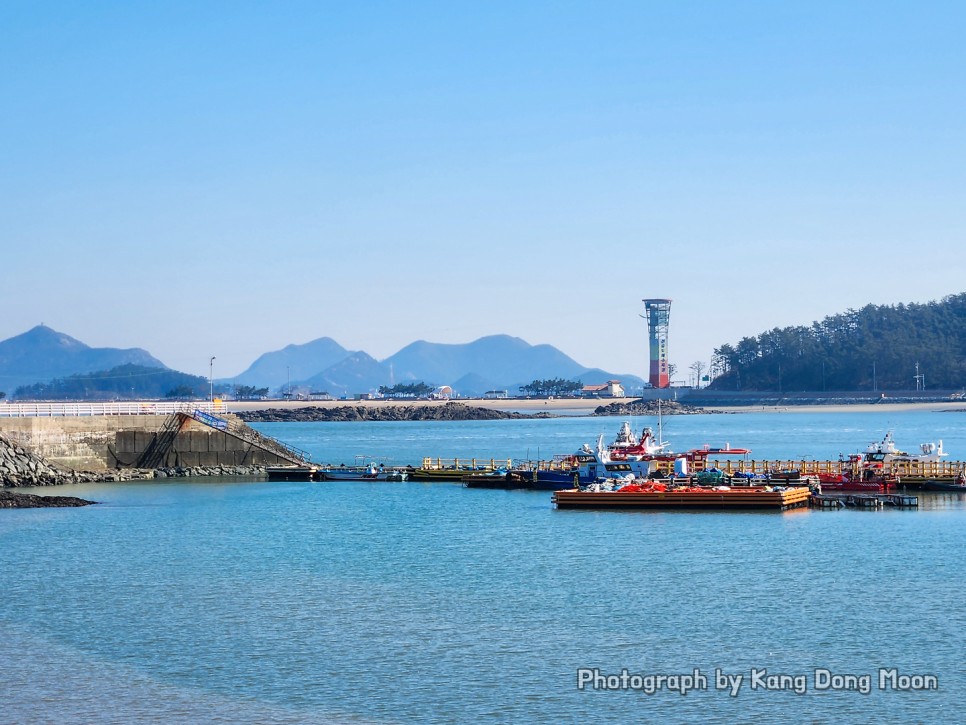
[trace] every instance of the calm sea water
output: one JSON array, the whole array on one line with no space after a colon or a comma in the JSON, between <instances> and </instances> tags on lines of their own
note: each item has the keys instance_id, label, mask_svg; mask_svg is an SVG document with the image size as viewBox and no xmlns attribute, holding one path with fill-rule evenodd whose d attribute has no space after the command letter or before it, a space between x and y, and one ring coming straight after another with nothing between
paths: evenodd
<instances>
[{"instance_id":1,"label":"calm sea water","mask_svg":"<svg viewBox=\"0 0 966 725\"><path fill-rule=\"evenodd\" d=\"M67 487L43 492L81 495L104 503L96 508L0 511L0 722L324 722L920 722L961 722L966 714L966 611L964 607L966 504L961 494L923 494L919 511L742 513L555 511L546 493L469 490L450 484L289 483L196 481ZM349 461L359 453L406 463L430 456L545 457L615 433L620 419L573 419L474 423L266 424L259 428L310 452L315 460ZM665 420L665 435L680 449L705 443L752 447L756 457L833 457L862 448L891 428L906 447L941 439L954 458L966 459L966 418L961 414L787 414L674 417ZM687 693L578 689L581 667L607 675L679 675L699 670L708 687ZM938 691L880 690L879 670L937 677ZM816 690L816 669L838 675L870 676L869 692ZM764 689L754 670L804 679L806 692ZM716 672L744 677L735 697L717 688Z\"/></svg>"},{"instance_id":2,"label":"calm sea water","mask_svg":"<svg viewBox=\"0 0 966 725\"><path fill-rule=\"evenodd\" d=\"M572 453L584 443L593 444L601 434L606 442L612 441L624 419L630 422L636 434L646 425L657 433L660 427L673 450L681 451L706 445L750 448L755 459L813 459L829 460L864 450L870 443L881 440L887 431L892 431L899 447L915 453L921 443L942 441L952 460L966 460L966 412L899 412L886 410L881 413L831 413L809 412L684 415L680 416L623 418L603 417L565 417L547 420L470 421L453 424L435 422L331 423L266 423L254 425L261 431L309 453L313 461L333 463L352 463L356 456L378 457L396 465L419 464L424 457L499 459L545 459L559 453Z\"/></svg>"}]
</instances>

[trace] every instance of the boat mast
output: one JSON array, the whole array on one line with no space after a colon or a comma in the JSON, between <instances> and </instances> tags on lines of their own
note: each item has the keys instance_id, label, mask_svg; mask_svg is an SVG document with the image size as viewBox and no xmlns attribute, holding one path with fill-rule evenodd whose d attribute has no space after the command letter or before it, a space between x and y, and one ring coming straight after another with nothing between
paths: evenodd
<instances>
[{"instance_id":1,"label":"boat mast","mask_svg":"<svg viewBox=\"0 0 966 725\"><path fill-rule=\"evenodd\" d=\"M661 400L662 399L658 398L658 444L661 450L663 450L664 443L663 438L663 428L662 409Z\"/></svg>"}]
</instances>

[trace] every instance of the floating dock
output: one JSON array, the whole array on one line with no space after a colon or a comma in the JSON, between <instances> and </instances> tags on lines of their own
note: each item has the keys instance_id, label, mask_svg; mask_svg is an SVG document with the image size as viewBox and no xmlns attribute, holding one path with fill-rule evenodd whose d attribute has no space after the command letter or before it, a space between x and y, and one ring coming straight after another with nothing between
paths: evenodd
<instances>
[{"instance_id":1,"label":"floating dock","mask_svg":"<svg viewBox=\"0 0 966 725\"><path fill-rule=\"evenodd\" d=\"M711 488L698 490L693 489L678 491L597 491L561 490L554 493L552 500L558 509L586 508L591 509L607 508L616 509L708 509L722 510L765 509L781 511L808 506L810 491L804 487L773 489L765 487L739 487L722 490Z\"/></svg>"},{"instance_id":2,"label":"floating dock","mask_svg":"<svg viewBox=\"0 0 966 725\"><path fill-rule=\"evenodd\" d=\"M879 509L888 506L899 508L918 508L918 497L901 494L841 494L837 495L823 494L812 494L809 499L809 506L813 508L826 509L852 508Z\"/></svg>"}]
</instances>

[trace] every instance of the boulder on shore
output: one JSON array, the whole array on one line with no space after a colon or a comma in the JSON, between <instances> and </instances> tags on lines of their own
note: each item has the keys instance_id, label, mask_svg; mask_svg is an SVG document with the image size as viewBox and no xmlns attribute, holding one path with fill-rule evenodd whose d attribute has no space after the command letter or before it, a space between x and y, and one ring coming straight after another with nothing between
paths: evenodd
<instances>
[{"instance_id":1,"label":"boulder on shore","mask_svg":"<svg viewBox=\"0 0 966 725\"><path fill-rule=\"evenodd\" d=\"M8 488L61 485L84 483L111 483L162 478L197 476L250 476L261 477L266 475L266 468L260 465L171 467L155 469L138 469L132 468L97 471L83 471L61 468L10 440L0 434L0 488ZM83 504L55 503L49 505L87 505Z\"/></svg>"}]
</instances>

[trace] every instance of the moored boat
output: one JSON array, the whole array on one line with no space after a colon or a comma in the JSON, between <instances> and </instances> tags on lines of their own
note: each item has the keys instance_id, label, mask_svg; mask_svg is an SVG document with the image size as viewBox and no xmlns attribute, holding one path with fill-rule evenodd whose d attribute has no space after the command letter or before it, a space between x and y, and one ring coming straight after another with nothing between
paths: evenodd
<instances>
[{"instance_id":1,"label":"moored boat","mask_svg":"<svg viewBox=\"0 0 966 725\"><path fill-rule=\"evenodd\" d=\"M280 465L266 467L266 474L269 481L308 481L317 480L318 468L312 465Z\"/></svg>"},{"instance_id":2,"label":"moored boat","mask_svg":"<svg viewBox=\"0 0 966 725\"><path fill-rule=\"evenodd\" d=\"M871 445L865 454L854 454L842 461L838 472L820 472L816 474L822 493L891 493L899 484L899 477L892 474L891 458L883 450L891 440L891 434L887 434L882 443Z\"/></svg>"},{"instance_id":3,"label":"moored boat","mask_svg":"<svg viewBox=\"0 0 966 725\"><path fill-rule=\"evenodd\" d=\"M318 480L335 481L381 481L394 482L405 481L409 478L406 471L370 464L366 466L346 466L323 468L317 471Z\"/></svg>"},{"instance_id":4,"label":"moored boat","mask_svg":"<svg viewBox=\"0 0 966 725\"><path fill-rule=\"evenodd\" d=\"M820 490L824 493L890 493L896 490L898 484L897 480L881 478L868 480L852 480L845 477L827 477L823 474L819 474L819 482Z\"/></svg>"},{"instance_id":5,"label":"moored boat","mask_svg":"<svg viewBox=\"0 0 966 725\"><path fill-rule=\"evenodd\" d=\"M880 475L887 478L901 479L902 487L919 487L926 488L928 484L954 484L956 473L954 465L948 460L950 455L943 451L943 441L922 443L918 452L907 452L896 445L892 431L888 431L881 441L871 443L862 453L849 459L859 458L857 468L863 472L872 471L873 475Z\"/></svg>"},{"instance_id":6,"label":"moored boat","mask_svg":"<svg viewBox=\"0 0 966 725\"><path fill-rule=\"evenodd\" d=\"M894 491L900 482L898 478L887 476L867 470L857 474L847 469L838 474L830 473L820 473L816 474L820 488L823 493L889 493Z\"/></svg>"},{"instance_id":7,"label":"moored boat","mask_svg":"<svg viewBox=\"0 0 966 725\"><path fill-rule=\"evenodd\" d=\"M595 447L585 444L573 454L554 457L553 467L546 477L554 489L572 487L567 484L586 485L599 481L618 480L626 482L638 479L666 478L683 479L698 475L721 482L720 471L705 475L709 456L747 456L752 451L744 448L732 448L729 444L722 448L707 446L678 453L668 450L669 444L655 437L650 428L645 428L640 437L634 436L629 424L624 422L613 442L604 446L603 435L599 436ZM544 476L544 471L535 472L538 479Z\"/></svg>"},{"instance_id":8,"label":"moored boat","mask_svg":"<svg viewBox=\"0 0 966 725\"><path fill-rule=\"evenodd\" d=\"M514 469L507 471L497 471L486 473L466 475L462 479L464 487L513 490L552 491L579 486L579 473L562 471Z\"/></svg>"},{"instance_id":9,"label":"moored boat","mask_svg":"<svg viewBox=\"0 0 966 725\"><path fill-rule=\"evenodd\" d=\"M949 457L943 450L943 443L941 439L936 443L924 443L920 445L920 452L911 454L897 448L891 429L885 435L881 441L871 443L866 449L862 457L863 462L868 466L879 464L890 464L894 462L938 462Z\"/></svg>"},{"instance_id":10,"label":"moored boat","mask_svg":"<svg viewBox=\"0 0 966 725\"><path fill-rule=\"evenodd\" d=\"M945 491L962 492L966 493L966 468L957 475L955 479L951 481L941 480L928 480L923 483L924 488L933 491Z\"/></svg>"},{"instance_id":11,"label":"moored boat","mask_svg":"<svg viewBox=\"0 0 966 725\"><path fill-rule=\"evenodd\" d=\"M508 490L531 488L529 482L517 473L503 470L497 470L490 472L464 475L461 479L464 487L469 488L495 489Z\"/></svg>"},{"instance_id":12,"label":"moored boat","mask_svg":"<svg viewBox=\"0 0 966 725\"><path fill-rule=\"evenodd\" d=\"M553 491L569 488L579 487L580 483L580 475L579 470L572 470L563 469L561 470L537 470L531 471L527 477L529 482L529 488L534 490Z\"/></svg>"}]
</instances>

